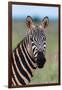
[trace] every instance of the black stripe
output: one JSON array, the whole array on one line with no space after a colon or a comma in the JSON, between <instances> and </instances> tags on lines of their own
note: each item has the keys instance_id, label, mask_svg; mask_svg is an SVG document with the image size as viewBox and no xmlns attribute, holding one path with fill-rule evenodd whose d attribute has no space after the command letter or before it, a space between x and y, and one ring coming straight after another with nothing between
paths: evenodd
<instances>
[{"instance_id":1,"label":"black stripe","mask_svg":"<svg viewBox=\"0 0 62 90\"><path fill-rule=\"evenodd\" d=\"M36 51L34 55L38 54L37 53Z\"/></svg>"},{"instance_id":2,"label":"black stripe","mask_svg":"<svg viewBox=\"0 0 62 90\"><path fill-rule=\"evenodd\" d=\"M27 74L22 67L19 61L19 59L16 53L15 54L16 63L17 65L19 70L24 77L30 82L30 79Z\"/></svg>"},{"instance_id":3,"label":"black stripe","mask_svg":"<svg viewBox=\"0 0 62 90\"><path fill-rule=\"evenodd\" d=\"M45 49L46 49L46 47L42 48Z\"/></svg>"},{"instance_id":4,"label":"black stripe","mask_svg":"<svg viewBox=\"0 0 62 90\"><path fill-rule=\"evenodd\" d=\"M23 42L22 44L22 48L25 55L27 59L27 60L32 68L35 69L37 68L33 66L26 53L23 46Z\"/></svg>"},{"instance_id":5,"label":"black stripe","mask_svg":"<svg viewBox=\"0 0 62 90\"><path fill-rule=\"evenodd\" d=\"M21 51L20 46L18 48L18 52L23 64L27 70L30 74L32 76L33 76L31 71L29 67L28 67L24 57Z\"/></svg>"},{"instance_id":6,"label":"black stripe","mask_svg":"<svg viewBox=\"0 0 62 90\"><path fill-rule=\"evenodd\" d=\"M43 46L47 44L45 43L47 42L43 41L42 47L45 47Z\"/></svg>"},{"instance_id":7,"label":"black stripe","mask_svg":"<svg viewBox=\"0 0 62 90\"><path fill-rule=\"evenodd\" d=\"M45 40L43 44L46 44Z\"/></svg>"},{"instance_id":8,"label":"black stripe","mask_svg":"<svg viewBox=\"0 0 62 90\"><path fill-rule=\"evenodd\" d=\"M33 52L34 52L36 47L34 47Z\"/></svg>"},{"instance_id":9,"label":"black stripe","mask_svg":"<svg viewBox=\"0 0 62 90\"><path fill-rule=\"evenodd\" d=\"M33 46L36 44L32 43L32 47Z\"/></svg>"},{"instance_id":10,"label":"black stripe","mask_svg":"<svg viewBox=\"0 0 62 90\"><path fill-rule=\"evenodd\" d=\"M23 85L27 85L26 84L23 79L22 79L18 73L14 64L14 62L11 63L13 63L13 67L17 77L21 84L22 83Z\"/></svg>"}]
</instances>

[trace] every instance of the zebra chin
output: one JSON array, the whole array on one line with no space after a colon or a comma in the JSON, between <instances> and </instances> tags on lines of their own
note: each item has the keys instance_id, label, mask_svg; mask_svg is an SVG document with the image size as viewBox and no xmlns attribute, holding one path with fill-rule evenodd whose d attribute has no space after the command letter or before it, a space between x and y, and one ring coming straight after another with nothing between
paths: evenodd
<instances>
[{"instance_id":1,"label":"zebra chin","mask_svg":"<svg viewBox=\"0 0 62 90\"><path fill-rule=\"evenodd\" d=\"M43 68L46 61L46 59L43 53L44 52L38 52L37 60L37 64L38 68Z\"/></svg>"}]
</instances>

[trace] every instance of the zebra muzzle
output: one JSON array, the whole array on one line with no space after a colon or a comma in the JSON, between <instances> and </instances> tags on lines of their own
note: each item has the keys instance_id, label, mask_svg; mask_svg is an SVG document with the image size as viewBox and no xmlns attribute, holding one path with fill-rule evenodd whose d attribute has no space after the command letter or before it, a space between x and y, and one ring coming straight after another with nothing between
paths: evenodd
<instances>
[{"instance_id":1,"label":"zebra muzzle","mask_svg":"<svg viewBox=\"0 0 62 90\"><path fill-rule=\"evenodd\" d=\"M44 52L38 52L37 60L37 64L38 68L43 68L44 65L46 61L46 59L43 53Z\"/></svg>"}]
</instances>

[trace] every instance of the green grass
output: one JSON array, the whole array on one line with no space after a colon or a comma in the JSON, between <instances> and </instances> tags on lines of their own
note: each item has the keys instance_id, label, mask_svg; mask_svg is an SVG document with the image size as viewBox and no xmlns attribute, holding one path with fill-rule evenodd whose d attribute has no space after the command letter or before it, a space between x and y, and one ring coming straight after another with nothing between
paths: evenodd
<instances>
[{"instance_id":1,"label":"green grass","mask_svg":"<svg viewBox=\"0 0 62 90\"><path fill-rule=\"evenodd\" d=\"M58 23L56 22L50 22L49 26L46 32L47 42L46 58L46 61L47 59L45 66L44 64L44 68L40 69L36 69L33 74L35 74L32 76L34 76L31 81L30 84L39 84L54 83L58 83L58 72L59 74L58 69ZM14 49L17 45L23 38L25 35L27 29L25 23L18 21L13 21L12 25L12 29L13 33L12 34L12 48ZM52 23L54 24L51 24Z\"/></svg>"}]
</instances>

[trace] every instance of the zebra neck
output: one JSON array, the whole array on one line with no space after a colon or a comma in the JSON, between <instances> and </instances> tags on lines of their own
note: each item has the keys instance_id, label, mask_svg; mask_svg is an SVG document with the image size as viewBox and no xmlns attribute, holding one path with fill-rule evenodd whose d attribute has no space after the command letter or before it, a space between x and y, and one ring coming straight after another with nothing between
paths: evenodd
<instances>
[{"instance_id":1,"label":"zebra neck","mask_svg":"<svg viewBox=\"0 0 62 90\"><path fill-rule=\"evenodd\" d=\"M12 80L13 86L20 85L26 85L30 82L32 75L33 77L33 72L36 68L37 67L36 64L35 60L30 56L28 51L26 45L25 41L23 40L17 47L13 52L13 58L12 63L13 61L12 66Z\"/></svg>"},{"instance_id":2,"label":"zebra neck","mask_svg":"<svg viewBox=\"0 0 62 90\"><path fill-rule=\"evenodd\" d=\"M37 48L34 43L33 40L32 41L28 35L24 40L24 42L26 46L27 50L29 54L32 58L32 60L33 58L35 62L37 59Z\"/></svg>"},{"instance_id":3,"label":"zebra neck","mask_svg":"<svg viewBox=\"0 0 62 90\"><path fill-rule=\"evenodd\" d=\"M26 43L26 38L23 42L23 46L25 47L26 51L26 52L28 55L28 56L31 60L32 61L34 62L32 63L36 63L36 62L33 55L32 46L31 45Z\"/></svg>"}]
</instances>

